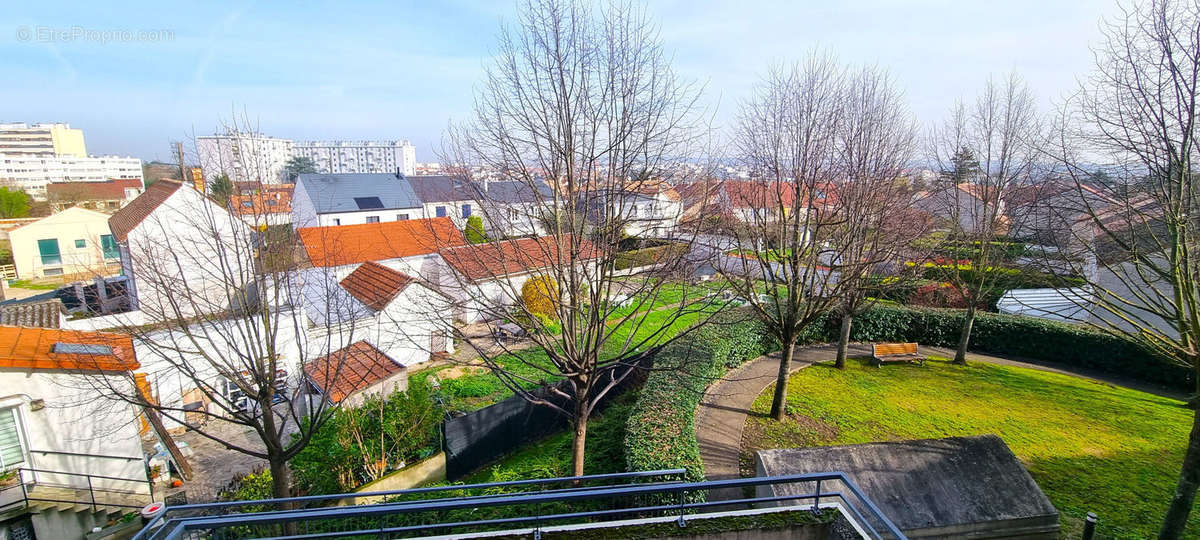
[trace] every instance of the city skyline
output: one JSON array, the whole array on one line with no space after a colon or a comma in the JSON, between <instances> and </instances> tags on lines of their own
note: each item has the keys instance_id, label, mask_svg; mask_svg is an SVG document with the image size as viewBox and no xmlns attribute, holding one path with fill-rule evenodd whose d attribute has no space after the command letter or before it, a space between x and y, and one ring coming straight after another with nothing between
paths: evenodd
<instances>
[{"instance_id":1,"label":"city skyline","mask_svg":"<svg viewBox=\"0 0 1200 540\"><path fill-rule=\"evenodd\" d=\"M220 120L245 112L265 135L296 140L412 140L419 161L436 161L435 148L448 121L465 119L501 23L513 21L516 3L461 2L433 6L362 4L352 10L321 4L291 7L283 13L261 4L170 6L147 4L120 12L106 12L98 6L28 6L6 15L0 38L0 68L14 76L0 92L7 106L0 113L0 121L67 122L87 133L91 153L128 155L150 160L174 161L168 143L218 132ZM1044 109L1073 88L1075 78L1085 76L1093 59L1086 44L1097 40L1099 17L1112 15L1116 6L1105 0L1067 6L1028 2L1000 12L987 7L929 0L906 5L875 1L853 6L707 3L703 10L666 0L646 4L681 75L705 86L704 102L718 132L726 132L736 116L737 105L772 64L796 60L815 47L837 52L844 61L887 66L906 90L911 109L923 125L940 120L956 98L973 95L989 75L1001 76L1014 69L1028 80Z\"/></svg>"}]
</instances>

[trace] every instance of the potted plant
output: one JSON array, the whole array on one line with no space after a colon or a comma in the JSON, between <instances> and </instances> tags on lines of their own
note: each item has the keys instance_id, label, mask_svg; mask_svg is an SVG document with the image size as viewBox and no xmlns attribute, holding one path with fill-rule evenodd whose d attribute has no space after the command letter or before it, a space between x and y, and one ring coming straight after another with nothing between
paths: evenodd
<instances>
[{"instance_id":1,"label":"potted plant","mask_svg":"<svg viewBox=\"0 0 1200 540\"><path fill-rule=\"evenodd\" d=\"M20 481L16 470L9 470L7 471L0 472L0 489L15 485Z\"/></svg>"}]
</instances>

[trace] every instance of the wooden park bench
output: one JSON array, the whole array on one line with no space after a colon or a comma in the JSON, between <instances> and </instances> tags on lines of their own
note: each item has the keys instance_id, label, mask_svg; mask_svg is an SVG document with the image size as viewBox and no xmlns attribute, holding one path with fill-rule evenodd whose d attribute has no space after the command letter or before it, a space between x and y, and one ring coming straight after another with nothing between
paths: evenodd
<instances>
[{"instance_id":1,"label":"wooden park bench","mask_svg":"<svg viewBox=\"0 0 1200 540\"><path fill-rule=\"evenodd\" d=\"M877 367L881 367L884 362L914 362L923 365L926 357L917 352L918 343L877 343L872 345L872 350L873 364Z\"/></svg>"}]
</instances>

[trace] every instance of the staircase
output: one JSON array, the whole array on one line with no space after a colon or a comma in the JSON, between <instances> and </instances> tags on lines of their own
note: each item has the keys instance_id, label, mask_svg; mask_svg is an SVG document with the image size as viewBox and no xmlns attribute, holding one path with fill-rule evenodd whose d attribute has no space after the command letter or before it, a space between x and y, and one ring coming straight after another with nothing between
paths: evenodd
<instances>
[{"instance_id":1,"label":"staircase","mask_svg":"<svg viewBox=\"0 0 1200 540\"><path fill-rule=\"evenodd\" d=\"M147 493L127 492L42 485L27 485L27 508L32 511L50 510L101 513L120 515L142 508L151 502L151 495Z\"/></svg>"}]
</instances>

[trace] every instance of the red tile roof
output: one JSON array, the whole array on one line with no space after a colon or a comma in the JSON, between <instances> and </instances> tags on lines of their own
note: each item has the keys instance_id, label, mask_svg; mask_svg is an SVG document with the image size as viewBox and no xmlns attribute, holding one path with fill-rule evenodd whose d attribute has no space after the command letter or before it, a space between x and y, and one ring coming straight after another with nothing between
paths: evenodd
<instances>
[{"instance_id":1,"label":"red tile roof","mask_svg":"<svg viewBox=\"0 0 1200 540\"><path fill-rule=\"evenodd\" d=\"M140 365L136 358L131 337L121 334L10 326L0 326L0 368L87 371L116 371L121 372L138 369ZM106 346L111 348L113 354L63 353L52 351L56 343Z\"/></svg>"},{"instance_id":2,"label":"red tile roof","mask_svg":"<svg viewBox=\"0 0 1200 540\"><path fill-rule=\"evenodd\" d=\"M377 263L368 261L357 268L343 279L340 283L343 288L369 308L376 311L382 310L388 304L415 279L405 274Z\"/></svg>"},{"instance_id":3,"label":"red tile roof","mask_svg":"<svg viewBox=\"0 0 1200 540\"><path fill-rule=\"evenodd\" d=\"M448 217L336 226L300 228L298 234L311 263L318 267L337 266L400 258L433 253L443 248L466 245L462 234Z\"/></svg>"},{"instance_id":4,"label":"red tile roof","mask_svg":"<svg viewBox=\"0 0 1200 540\"><path fill-rule=\"evenodd\" d=\"M107 181L93 182L53 182L46 185L47 197L51 200L69 199L86 200L123 200L127 197L124 191L128 188L143 189L142 179L112 179Z\"/></svg>"},{"instance_id":5,"label":"red tile roof","mask_svg":"<svg viewBox=\"0 0 1200 540\"><path fill-rule=\"evenodd\" d=\"M235 194L231 196L231 210L238 215L259 215L275 213L290 213L292 192L287 189L264 189L248 195Z\"/></svg>"},{"instance_id":6,"label":"red tile roof","mask_svg":"<svg viewBox=\"0 0 1200 540\"><path fill-rule=\"evenodd\" d=\"M144 192L110 217L108 221L111 230L117 240L122 242L127 239L127 235L182 186L181 182L163 179L154 183Z\"/></svg>"},{"instance_id":7,"label":"red tile roof","mask_svg":"<svg viewBox=\"0 0 1200 540\"><path fill-rule=\"evenodd\" d=\"M344 348L305 364L304 371L311 381L323 391L333 402L338 402L357 391L382 381L406 369L384 353L365 341L358 341Z\"/></svg>"},{"instance_id":8,"label":"red tile roof","mask_svg":"<svg viewBox=\"0 0 1200 540\"><path fill-rule=\"evenodd\" d=\"M441 255L458 273L471 281L487 280L510 275L532 272L544 268L555 266L568 261L572 254L560 252L560 248L570 250L571 236L558 239L552 235L538 238L526 238L491 242L441 250ZM584 240L579 247L578 260L594 259L599 255L591 241Z\"/></svg>"}]
</instances>

